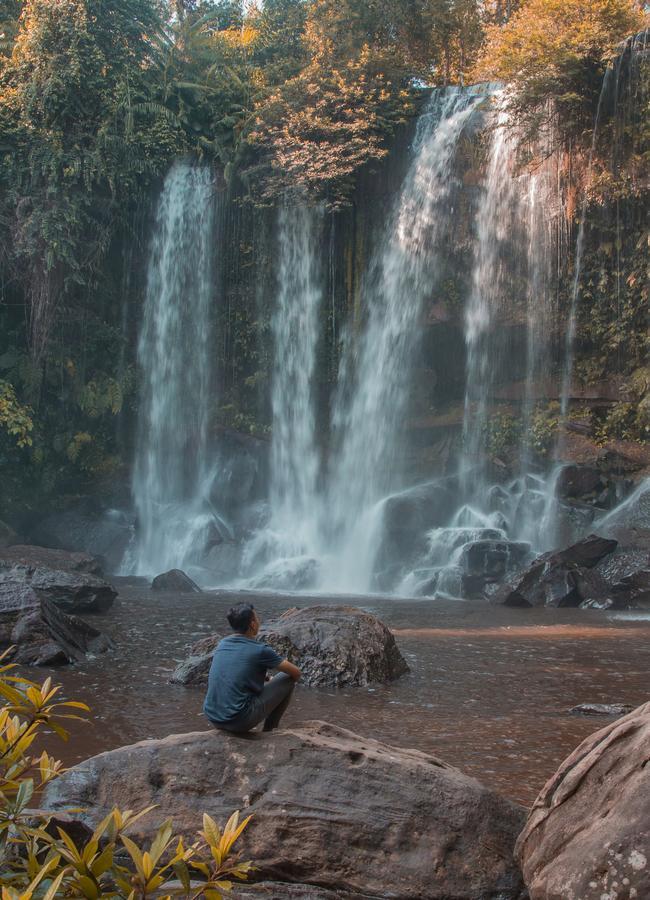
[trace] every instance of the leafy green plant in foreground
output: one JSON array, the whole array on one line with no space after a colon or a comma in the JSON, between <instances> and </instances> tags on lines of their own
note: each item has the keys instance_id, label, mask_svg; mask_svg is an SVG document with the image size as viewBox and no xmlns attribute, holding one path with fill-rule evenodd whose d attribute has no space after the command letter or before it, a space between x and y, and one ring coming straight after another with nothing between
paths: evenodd
<instances>
[{"instance_id":1,"label":"leafy green plant in foreground","mask_svg":"<svg viewBox=\"0 0 650 900\"><path fill-rule=\"evenodd\" d=\"M0 710L0 876L3 900L49 900L54 897L121 898L136 900L152 897L220 898L232 888L232 879L246 880L252 864L240 861L233 848L251 817L239 822L239 812L233 813L223 830L205 813L202 828L191 845L174 835L172 820L161 823L149 847L141 848L125 832L155 807L151 806L139 812L112 810L84 843L78 843L50 814L33 808L34 798L63 771L61 763L44 751L37 757L29 753L36 738L45 728L67 740L66 720L82 718L89 710L84 703L56 699L61 687L52 684L48 677L41 686L11 673L12 664L0 665L0 694L5 702Z\"/></svg>"}]
</instances>

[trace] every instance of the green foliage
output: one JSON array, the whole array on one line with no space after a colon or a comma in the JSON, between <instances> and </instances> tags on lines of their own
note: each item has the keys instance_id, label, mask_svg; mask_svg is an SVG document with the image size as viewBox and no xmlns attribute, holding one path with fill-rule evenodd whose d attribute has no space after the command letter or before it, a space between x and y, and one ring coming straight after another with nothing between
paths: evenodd
<instances>
[{"instance_id":1,"label":"green foliage","mask_svg":"<svg viewBox=\"0 0 650 900\"><path fill-rule=\"evenodd\" d=\"M650 233L645 222L647 195L626 201L626 219L621 222L617 213L621 205L590 208L591 227L583 257L578 314L578 337L580 353L577 365L580 376L589 384L614 374L628 376L645 365L650 353L650 330L648 326L648 311L650 299L650 274L649 263Z\"/></svg>"},{"instance_id":2,"label":"green foliage","mask_svg":"<svg viewBox=\"0 0 650 900\"><path fill-rule=\"evenodd\" d=\"M152 176L164 169L171 155L183 146L173 135L178 129L165 113L147 104L150 93L147 80L158 57L162 25L154 0L27 0L11 57L0 71L0 123L4 138L0 159L0 180L4 189L4 208L0 211L8 231L4 242L12 249L8 264L25 285L29 317L29 342L35 359L43 358L59 308L80 293L94 287L116 226Z\"/></svg>"},{"instance_id":3,"label":"green foliage","mask_svg":"<svg viewBox=\"0 0 650 900\"><path fill-rule=\"evenodd\" d=\"M503 458L517 443L521 435L521 423L510 412L496 411L490 417L486 425L485 443L488 454L491 458Z\"/></svg>"},{"instance_id":4,"label":"green foliage","mask_svg":"<svg viewBox=\"0 0 650 900\"><path fill-rule=\"evenodd\" d=\"M529 440L531 447L539 456L544 457L548 456L557 441L558 432L562 422L560 404L555 400L546 405L538 404L535 409L531 418Z\"/></svg>"},{"instance_id":5,"label":"green foliage","mask_svg":"<svg viewBox=\"0 0 650 900\"><path fill-rule=\"evenodd\" d=\"M631 395L631 400L621 401L613 405L599 421L596 428L596 438L603 443L613 439L621 439L642 442L650 440L650 367L646 366L635 371L625 385L625 392Z\"/></svg>"},{"instance_id":6,"label":"green foliage","mask_svg":"<svg viewBox=\"0 0 650 900\"><path fill-rule=\"evenodd\" d=\"M234 845L250 821L250 816L240 822L238 811L233 814L222 831L210 816L203 814L203 827L194 843L186 845L182 838L175 837L171 820L164 821L148 848L141 848L125 832L155 807L149 807L137 813L113 809L97 827L89 839L80 845L59 825L55 831L48 815L30 807L46 786L62 772L62 765L45 751L35 758L30 753L34 741L44 732L53 732L62 739L67 739L66 720L83 718L78 714L90 711L84 703L57 700L60 686L52 686L49 677L41 686L11 673L13 665L0 665L0 694L4 701L0 714L0 865L2 869L2 900L51 900L58 895L93 899L107 897L135 900L162 896L168 881L177 881L181 886L173 888L173 896L218 900L233 887L232 879L246 880L252 865L238 860ZM123 862L124 852L128 853L129 864Z\"/></svg>"},{"instance_id":7,"label":"green foliage","mask_svg":"<svg viewBox=\"0 0 650 900\"><path fill-rule=\"evenodd\" d=\"M633 0L537 0L525 0L505 25L487 25L485 46L473 74L478 79L496 79L506 81L511 89L510 100L518 122L533 132L547 117L547 103L553 102L559 124L565 135L577 135L584 129L591 130L595 108L607 63L616 53L620 42L648 24L648 17Z\"/></svg>"},{"instance_id":8,"label":"green foliage","mask_svg":"<svg viewBox=\"0 0 650 900\"><path fill-rule=\"evenodd\" d=\"M18 402L13 386L6 381L0 379L0 425L20 448L32 446L32 438L31 434L33 429L32 412L28 407L23 406Z\"/></svg>"}]
</instances>

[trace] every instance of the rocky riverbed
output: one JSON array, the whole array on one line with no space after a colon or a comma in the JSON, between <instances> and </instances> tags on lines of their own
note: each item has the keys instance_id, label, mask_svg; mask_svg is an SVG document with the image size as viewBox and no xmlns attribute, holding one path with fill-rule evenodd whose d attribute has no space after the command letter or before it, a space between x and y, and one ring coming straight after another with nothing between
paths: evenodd
<instances>
[{"instance_id":1,"label":"rocky riverbed","mask_svg":"<svg viewBox=\"0 0 650 900\"><path fill-rule=\"evenodd\" d=\"M170 675L196 641L223 628L225 610L238 599L251 596L263 619L269 621L291 607L344 604L365 608L389 625L411 671L391 684L340 688L298 688L286 719L288 728L310 719L321 719L398 747L418 749L451 762L505 796L529 806L553 770L599 723L590 717L571 715L571 708L582 703L622 703L635 706L647 700L647 673L650 661L650 619L647 613L564 609L518 609L468 602L382 597L324 597L221 591L182 595L152 592L144 580L112 579L119 593L109 612L86 617L113 641L115 649L67 668L28 670L30 677L51 674L63 683L67 696L87 701L93 710L93 726L76 725L71 742L57 748L67 764L97 753L147 738L156 738L203 729L202 689L169 684Z\"/></svg>"}]
</instances>

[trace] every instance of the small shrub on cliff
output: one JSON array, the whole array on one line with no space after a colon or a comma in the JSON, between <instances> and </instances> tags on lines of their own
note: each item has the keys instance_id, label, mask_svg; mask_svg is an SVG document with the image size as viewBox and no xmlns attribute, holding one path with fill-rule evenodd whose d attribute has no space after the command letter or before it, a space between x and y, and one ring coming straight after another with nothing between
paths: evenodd
<instances>
[{"instance_id":1,"label":"small shrub on cliff","mask_svg":"<svg viewBox=\"0 0 650 900\"><path fill-rule=\"evenodd\" d=\"M236 811L222 830L207 814L203 818L203 828L195 842L188 845L174 835L171 819L162 823L149 847L141 848L124 832L154 807L137 812L113 810L97 827L88 840L80 845L45 812L29 807L46 785L62 773L62 764L44 751L36 758L29 753L36 738L45 728L67 740L66 720L80 718L89 708L81 702L56 700L60 687L52 685L49 677L41 686L10 673L12 665L0 666L0 694L5 701L0 711L0 869L2 873L2 900L51 900L55 897L96 898L110 897L139 900L153 896L219 899L233 887L231 879L246 880L252 864L239 861L232 848L251 818L240 821Z\"/></svg>"}]
</instances>

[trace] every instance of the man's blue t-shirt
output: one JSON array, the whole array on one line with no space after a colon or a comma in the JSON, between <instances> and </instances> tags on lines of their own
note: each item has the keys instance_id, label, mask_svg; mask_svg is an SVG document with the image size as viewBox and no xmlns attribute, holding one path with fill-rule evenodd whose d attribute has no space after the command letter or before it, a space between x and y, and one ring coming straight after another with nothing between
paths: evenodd
<instances>
[{"instance_id":1,"label":"man's blue t-shirt","mask_svg":"<svg viewBox=\"0 0 650 900\"><path fill-rule=\"evenodd\" d=\"M266 644L239 634L234 634L221 640L215 651L209 673L207 694L204 702L203 711L210 721L219 724L227 723L244 712L254 696L260 694L264 686L267 669L276 668L284 659Z\"/></svg>"}]
</instances>

